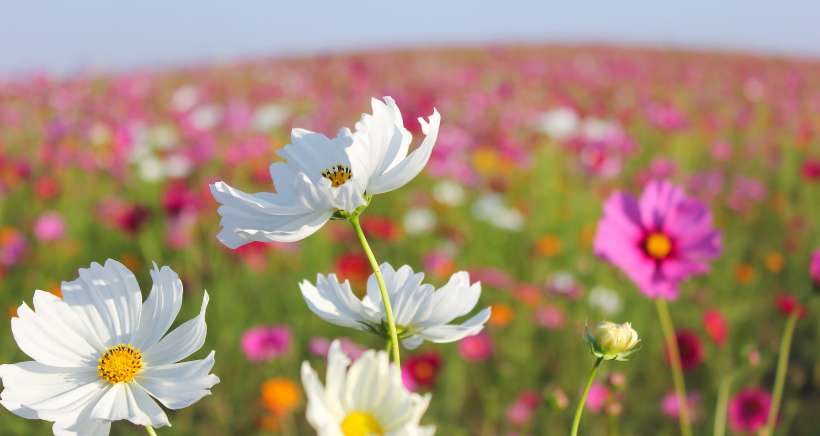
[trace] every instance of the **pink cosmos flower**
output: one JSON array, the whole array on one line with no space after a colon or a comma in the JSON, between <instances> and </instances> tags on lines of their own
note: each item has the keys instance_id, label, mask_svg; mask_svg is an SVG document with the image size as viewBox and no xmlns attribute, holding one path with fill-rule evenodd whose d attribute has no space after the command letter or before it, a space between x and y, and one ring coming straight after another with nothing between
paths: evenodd
<instances>
[{"instance_id":1,"label":"pink cosmos flower","mask_svg":"<svg viewBox=\"0 0 820 436\"><path fill-rule=\"evenodd\" d=\"M326 338L320 337L314 337L310 339L308 346L309 351L314 355L320 357L327 357L330 347L331 341ZM342 351L354 361L360 357L366 350L366 348L348 338L344 337L339 339L341 345Z\"/></svg>"},{"instance_id":2,"label":"pink cosmos flower","mask_svg":"<svg viewBox=\"0 0 820 436\"><path fill-rule=\"evenodd\" d=\"M461 340L458 344L458 350L463 359L470 361L483 361L488 359L492 355L493 349L493 344L491 338L484 332L482 332L473 336L469 336Z\"/></svg>"},{"instance_id":3,"label":"pink cosmos flower","mask_svg":"<svg viewBox=\"0 0 820 436\"><path fill-rule=\"evenodd\" d=\"M632 279L643 293L651 298L677 299L678 285L689 277L706 273L708 269L708 261L718 256L721 249L719 232L714 228L710 212L704 204L685 195L682 189L666 181L652 181L645 188L639 200L623 191L612 194L605 203L603 216L599 222L594 244L596 254L621 269Z\"/></svg>"},{"instance_id":4,"label":"pink cosmos flower","mask_svg":"<svg viewBox=\"0 0 820 436\"><path fill-rule=\"evenodd\" d=\"M810 275L814 282L816 286L820 287L820 249L817 249L812 255L810 263Z\"/></svg>"},{"instance_id":5,"label":"pink cosmos flower","mask_svg":"<svg viewBox=\"0 0 820 436\"><path fill-rule=\"evenodd\" d=\"M597 413L601 411L606 404L610 394L609 390L602 384L595 382L590 388L585 406L590 412Z\"/></svg>"},{"instance_id":6,"label":"pink cosmos flower","mask_svg":"<svg viewBox=\"0 0 820 436\"><path fill-rule=\"evenodd\" d=\"M526 391L521 393L516 401L507 408L506 415L507 421L514 425L523 426L530 422L534 415L540 400L538 392L533 391Z\"/></svg>"},{"instance_id":7,"label":"pink cosmos flower","mask_svg":"<svg viewBox=\"0 0 820 436\"><path fill-rule=\"evenodd\" d=\"M434 351L414 355L404 360L402 366L402 377L404 384L409 390L414 391L421 389L430 389L434 386L443 363L441 355Z\"/></svg>"},{"instance_id":8,"label":"pink cosmos flower","mask_svg":"<svg viewBox=\"0 0 820 436\"><path fill-rule=\"evenodd\" d=\"M283 325L279 326L259 326L248 330L242 335L241 344L244 353L249 360L255 362L260 362L272 360L288 352L291 348L292 334L289 327Z\"/></svg>"},{"instance_id":9,"label":"pink cosmos flower","mask_svg":"<svg viewBox=\"0 0 820 436\"><path fill-rule=\"evenodd\" d=\"M728 409L728 417L730 426L734 432L755 432L762 428L766 423L770 409L771 403L771 397L769 393L759 388L751 388L740 392L734 396L730 402Z\"/></svg>"},{"instance_id":10,"label":"pink cosmos flower","mask_svg":"<svg viewBox=\"0 0 820 436\"><path fill-rule=\"evenodd\" d=\"M680 409L676 392L669 392L664 397L662 401L661 408L663 414L668 417L676 419L679 417ZM687 395L687 400L688 410L691 418L696 421L700 418L699 407L701 397L698 392L692 392Z\"/></svg>"},{"instance_id":11,"label":"pink cosmos flower","mask_svg":"<svg viewBox=\"0 0 820 436\"><path fill-rule=\"evenodd\" d=\"M65 233L65 224L60 214L56 212L49 212L40 216L34 224L34 234L37 239L44 242L56 241L62 238Z\"/></svg>"}]
</instances>

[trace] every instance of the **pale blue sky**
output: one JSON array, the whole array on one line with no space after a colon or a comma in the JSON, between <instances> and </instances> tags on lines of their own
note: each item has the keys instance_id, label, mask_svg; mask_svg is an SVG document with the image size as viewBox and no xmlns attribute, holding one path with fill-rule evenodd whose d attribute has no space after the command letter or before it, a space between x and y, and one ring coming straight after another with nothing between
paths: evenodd
<instances>
[{"instance_id":1,"label":"pale blue sky","mask_svg":"<svg viewBox=\"0 0 820 436\"><path fill-rule=\"evenodd\" d=\"M0 8L0 75L36 70L71 72L86 69L123 69L139 66L183 65L192 62L208 62L248 57L427 44L470 43L515 41L640 43L651 45L741 49L820 56L820 0L691 0L672 2L661 0L569 1L395 0L368 1L192 0L60 0L7 0Z\"/></svg>"}]
</instances>

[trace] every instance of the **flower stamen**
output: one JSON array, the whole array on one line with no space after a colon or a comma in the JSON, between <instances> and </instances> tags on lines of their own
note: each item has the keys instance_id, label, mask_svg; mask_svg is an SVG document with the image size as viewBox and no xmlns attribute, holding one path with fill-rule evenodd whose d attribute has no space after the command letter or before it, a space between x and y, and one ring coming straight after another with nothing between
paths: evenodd
<instances>
[{"instance_id":1,"label":"flower stamen","mask_svg":"<svg viewBox=\"0 0 820 436\"><path fill-rule=\"evenodd\" d=\"M338 187L342 185L348 181L352 176L352 172L350 167L345 165L337 164L322 171L321 175L331 181L332 187Z\"/></svg>"},{"instance_id":2,"label":"flower stamen","mask_svg":"<svg viewBox=\"0 0 820 436\"><path fill-rule=\"evenodd\" d=\"M107 350L98 361L98 376L112 384L124 382L131 382L142 369L144 365L142 359L142 355L140 351L129 344L120 344Z\"/></svg>"},{"instance_id":3,"label":"flower stamen","mask_svg":"<svg viewBox=\"0 0 820 436\"><path fill-rule=\"evenodd\" d=\"M669 256L672 250L672 243L668 236L659 232L654 232L648 236L644 244L647 254L655 259L660 260L664 259Z\"/></svg>"},{"instance_id":4,"label":"flower stamen","mask_svg":"<svg viewBox=\"0 0 820 436\"><path fill-rule=\"evenodd\" d=\"M341 424L341 429L344 436L360 436L383 435L384 431L377 419L368 413L356 411L351 411L344 419Z\"/></svg>"}]
</instances>

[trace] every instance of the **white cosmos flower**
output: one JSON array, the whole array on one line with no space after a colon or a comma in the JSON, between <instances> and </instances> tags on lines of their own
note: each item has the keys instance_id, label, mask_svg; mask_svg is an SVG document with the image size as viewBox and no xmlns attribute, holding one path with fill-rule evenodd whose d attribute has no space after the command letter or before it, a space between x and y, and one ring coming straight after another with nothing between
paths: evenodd
<instances>
[{"instance_id":1,"label":"white cosmos flower","mask_svg":"<svg viewBox=\"0 0 820 436\"><path fill-rule=\"evenodd\" d=\"M199 315L166 334L180 310L183 294L182 285L177 274L167 267L152 269L153 286L148 299L143 302L139 286L133 274L119 262L108 260L103 267L95 262L87 269L79 269L79 279L62 283L63 300L48 292L34 291L33 310L23 303L11 321L12 332L19 348L34 360L0 366L0 376L4 389L0 395L0 404L23 418L52 421L54 434L60 436L108 436L112 421L127 420L138 425L158 427L171 425L157 401L170 409L180 409L189 406L210 393L210 388L220 381L216 376L209 373L214 363L213 350L205 359L178 363L202 347L206 335L205 312L209 296L205 293Z\"/></svg>"},{"instance_id":2,"label":"white cosmos flower","mask_svg":"<svg viewBox=\"0 0 820 436\"><path fill-rule=\"evenodd\" d=\"M276 153L286 161L274 163L269 168L276 192L247 194L221 181L211 185L211 192L218 203L222 229L217 238L231 249L253 241L270 241L291 242L301 240L317 231L338 211L353 213L358 207L366 205L370 196L394 190L406 184L422 170L428 161L438 134L440 116L435 109L429 120L419 119L425 138L417 149L408 154L408 149L413 136L404 127L401 113L392 98L386 96L383 101L372 99L373 114L364 114L353 132L343 127L333 140L321 134L302 129L292 129L291 142Z\"/></svg>"},{"instance_id":3,"label":"white cosmos flower","mask_svg":"<svg viewBox=\"0 0 820 436\"><path fill-rule=\"evenodd\" d=\"M419 422L430 402L430 394L422 395L409 392L402 382L401 371L397 365L389 363L387 353L383 351L368 350L351 365L348 357L341 349L340 341L336 340L330 346L325 385L322 385L317 374L307 362L303 362L301 370L302 380L308 400L307 419L319 436L368 436L377 435L400 436L420 436L433 435L436 428L429 426L420 426Z\"/></svg>"},{"instance_id":4,"label":"white cosmos flower","mask_svg":"<svg viewBox=\"0 0 820 436\"><path fill-rule=\"evenodd\" d=\"M380 265L402 343L408 349L416 348L425 340L437 343L453 342L479 333L490 316L490 308L486 308L462 324L449 324L456 318L468 314L477 304L481 291L480 282L470 284L468 273L463 271L453 274L447 284L436 291L431 284L423 284L424 273L415 273L407 264L396 270L386 262ZM300 283L301 292L311 311L332 324L363 330L369 330L386 336L386 318L375 275L371 274L367 284L367 294L360 300L353 294L349 282L340 283L335 274L323 275L318 273L316 285L306 280Z\"/></svg>"}]
</instances>

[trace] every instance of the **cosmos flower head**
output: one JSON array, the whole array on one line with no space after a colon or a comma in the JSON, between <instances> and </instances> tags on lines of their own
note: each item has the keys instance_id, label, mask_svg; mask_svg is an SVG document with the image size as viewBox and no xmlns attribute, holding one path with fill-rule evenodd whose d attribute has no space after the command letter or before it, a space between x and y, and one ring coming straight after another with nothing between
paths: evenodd
<instances>
[{"instance_id":1,"label":"cosmos flower head","mask_svg":"<svg viewBox=\"0 0 820 436\"><path fill-rule=\"evenodd\" d=\"M425 274L415 272L407 265L394 269L389 263L383 263L380 267L390 299L402 344L409 349L416 348L425 340L437 343L453 342L479 333L490 316L490 309L486 308L461 324L452 324L453 319L466 315L477 305L481 292L481 286L478 282L470 284L469 274L463 271L453 274L447 284L437 290L431 285L422 283ZM367 293L361 300L353 293L349 281L340 282L335 274L323 275L318 273L315 285L307 280L300 283L301 292L310 310L330 323L346 327L374 332L387 338L386 318L375 275L370 275L367 284Z\"/></svg>"},{"instance_id":2,"label":"cosmos flower head","mask_svg":"<svg viewBox=\"0 0 820 436\"><path fill-rule=\"evenodd\" d=\"M637 332L632 328L630 323L617 324L609 321L601 321L591 330L586 330L585 339L589 346L591 351L595 357L607 360L611 360L626 361L633 354L639 350L640 339Z\"/></svg>"},{"instance_id":3,"label":"cosmos flower head","mask_svg":"<svg viewBox=\"0 0 820 436\"><path fill-rule=\"evenodd\" d=\"M320 436L357 436L380 435L423 436L434 434L435 428L420 425L420 421L429 404L431 396L412 393L403 385L400 367L390 363L386 352L369 350L353 363L342 350L339 341L334 341L331 345L328 357L327 371L324 386L308 362L303 362L301 370L303 385L308 399L307 420Z\"/></svg>"},{"instance_id":4,"label":"cosmos flower head","mask_svg":"<svg viewBox=\"0 0 820 436\"><path fill-rule=\"evenodd\" d=\"M133 274L119 262L108 260L103 266L93 262L88 269L80 269L78 279L61 284L62 299L48 292L35 291L33 310L25 303L20 306L11 326L16 343L33 360L14 364L0 365L0 375L4 388L0 398L0 404L13 413L24 418L52 421L55 435L107 436L113 421L126 420L138 425L155 427L170 426L167 416L157 402L170 409L186 408L207 395L219 379L210 372L214 362L213 350L205 359L178 363L201 348L206 337L205 310L209 301L206 293L198 316L166 334L181 308L183 291L179 277L169 267L155 268L150 272L154 282L149 298L143 302L139 286Z\"/></svg>"},{"instance_id":5,"label":"cosmos flower head","mask_svg":"<svg viewBox=\"0 0 820 436\"><path fill-rule=\"evenodd\" d=\"M294 129L291 134L291 142L276 153L285 161L273 163L269 168L276 192L249 194L234 188L222 181L211 184L211 192L220 206L219 211L222 229L217 238L227 246L235 248L253 241L268 241L291 242L303 239L314 233L333 217L348 216L368 205L372 196L400 188L420 173L429 159L438 134L440 116L435 109L428 119L418 118L426 138L417 149L408 154L413 135L404 127L401 112L391 97L385 97L383 101L372 99L373 114L363 114L353 132L343 127L333 139L304 129Z\"/></svg>"},{"instance_id":6,"label":"cosmos flower head","mask_svg":"<svg viewBox=\"0 0 820 436\"><path fill-rule=\"evenodd\" d=\"M746 432L753 433L763 428L767 421L771 406L771 395L767 392L758 388L751 388L738 392L731 400L728 407L728 418L731 429L736 432Z\"/></svg>"},{"instance_id":7,"label":"cosmos flower head","mask_svg":"<svg viewBox=\"0 0 820 436\"><path fill-rule=\"evenodd\" d=\"M261 362L273 360L289 352L291 348L292 338L292 333L289 327L285 325L278 326L257 326L246 331L242 336L241 343L242 349L248 359L254 362Z\"/></svg>"},{"instance_id":8,"label":"cosmos flower head","mask_svg":"<svg viewBox=\"0 0 820 436\"><path fill-rule=\"evenodd\" d=\"M706 206L697 200L687 197L680 188L666 181L652 181L647 185L639 199L626 193L616 192L605 203L603 216L599 222L594 244L595 253L625 272L644 294L651 298L677 299L679 283L690 277L706 273L709 269L708 262L718 256L721 250L720 235L713 225L711 215Z\"/></svg>"}]
</instances>

